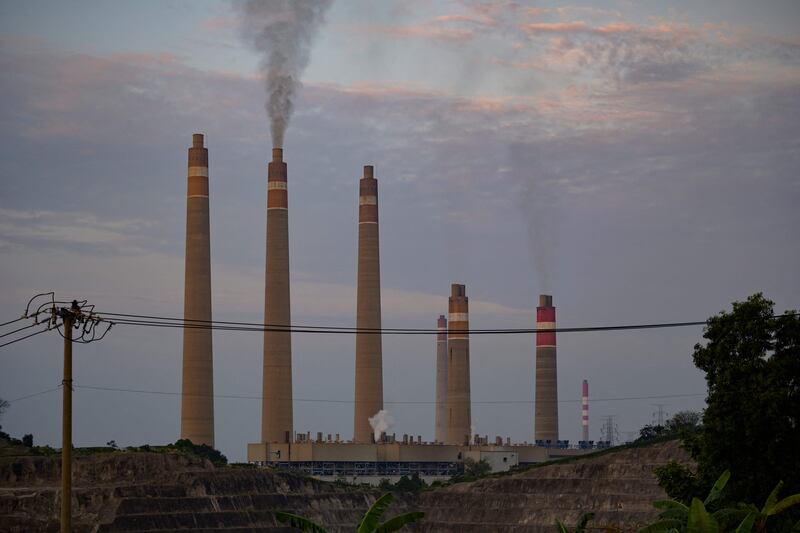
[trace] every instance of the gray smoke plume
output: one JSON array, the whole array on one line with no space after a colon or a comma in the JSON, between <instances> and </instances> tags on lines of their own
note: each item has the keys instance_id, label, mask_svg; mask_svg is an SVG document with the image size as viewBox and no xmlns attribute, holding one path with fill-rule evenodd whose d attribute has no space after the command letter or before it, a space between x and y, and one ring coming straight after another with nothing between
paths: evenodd
<instances>
[{"instance_id":1,"label":"gray smoke plume","mask_svg":"<svg viewBox=\"0 0 800 533\"><path fill-rule=\"evenodd\" d=\"M559 181L565 174L558 163L553 162L546 149L529 145L513 145L509 147L510 161L519 185L518 197L527 225L528 246L536 273L539 293L548 293L553 290L558 273L556 267L558 259L559 233L558 221L561 215L559 206L561 195Z\"/></svg>"},{"instance_id":2,"label":"gray smoke plume","mask_svg":"<svg viewBox=\"0 0 800 533\"><path fill-rule=\"evenodd\" d=\"M260 67L266 83L267 98L266 109L270 120L273 147L283 147L284 135L292 113L294 93L300 85L300 77L309 61L310 47L317 31L332 0L247 0L237 4L241 11L243 35L247 43L261 55Z\"/></svg>"}]
</instances>

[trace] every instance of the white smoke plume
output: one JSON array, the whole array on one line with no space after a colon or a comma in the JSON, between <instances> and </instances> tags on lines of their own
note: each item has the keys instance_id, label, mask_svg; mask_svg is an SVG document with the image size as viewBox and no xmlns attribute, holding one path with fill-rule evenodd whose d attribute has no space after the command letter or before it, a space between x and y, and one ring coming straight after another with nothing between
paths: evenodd
<instances>
[{"instance_id":1,"label":"white smoke plume","mask_svg":"<svg viewBox=\"0 0 800 533\"><path fill-rule=\"evenodd\" d=\"M381 433L387 432L388 429L394 425L395 421L393 417L385 410L381 410L368 420L374 433L375 442L380 442Z\"/></svg>"},{"instance_id":2,"label":"white smoke plume","mask_svg":"<svg viewBox=\"0 0 800 533\"><path fill-rule=\"evenodd\" d=\"M283 147L284 135L292 113L294 95L300 84L300 77L308 64L312 41L324 19L324 15L333 0L246 0L236 4L241 11L243 35L248 45L252 46L261 56L260 67L266 83L267 98L266 107L270 122L273 147Z\"/></svg>"}]
</instances>

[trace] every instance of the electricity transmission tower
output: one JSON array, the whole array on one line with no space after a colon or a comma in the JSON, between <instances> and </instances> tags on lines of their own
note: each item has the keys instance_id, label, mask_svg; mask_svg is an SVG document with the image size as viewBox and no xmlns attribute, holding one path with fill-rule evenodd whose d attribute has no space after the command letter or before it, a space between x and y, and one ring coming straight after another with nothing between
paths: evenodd
<instances>
[{"instance_id":1,"label":"electricity transmission tower","mask_svg":"<svg viewBox=\"0 0 800 533\"><path fill-rule=\"evenodd\" d=\"M665 420L668 415L664 410L665 404L651 404L652 406L657 407L657 410L652 414L653 418L653 425L658 426L664 427L665 424Z\"/></svg>"},{"instance_id":2,"label":"electricity transmission tower","mask_svg":"<svg viewBox=\"0 0 800 533\"><path fill-rule=\"evenodd\" d=\"M601 432L602 440L608 442L612 446L619 443L619 433L616 422L617 415L608 415L603 418L603 423L601 427Z\"/></svg>"}]
</instances>

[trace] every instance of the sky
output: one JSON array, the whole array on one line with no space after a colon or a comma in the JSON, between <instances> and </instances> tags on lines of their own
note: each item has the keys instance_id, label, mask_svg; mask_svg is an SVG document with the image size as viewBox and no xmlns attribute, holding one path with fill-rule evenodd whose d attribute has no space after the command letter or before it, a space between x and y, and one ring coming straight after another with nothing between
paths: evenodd
<instances>
[{"instance_id":1,"label":"sky","mask_svg":"<svg viewBox=\"0 0 800 533\"><path fill-rule=\"evenodd\" d=\"M383 327L434 328L437 316L446 312L451 283L465 283L474 328L532 328L539 293L553 294L559 326L572 327L703 320L758 291L774 301L777 312L800 307L800 208L800 4L793 1L684 1L526 2L334 0L315 39L283 147L289 175L292 319L295 324L355 326L358 183L363 165L374 165L379 187ZM61 300L86 299L102 312L182 316L187 153L192 133L203 132L209 149L213 312L215 320L263 321L266 168L271 145L258 57L241 38L240 12L232 2L204 0L43 2L10 0L0 3L0 312L0 323L19 317L31 295L52 290ZM651 421L660 403L667 413L704 408L705 382L690 358L703 328L560 334L557 341L560 438L580 440L580 382L590 380L590 438L599 441L602 418L613 415L623 440ZM75 347L74 443L79 446L171 443L179 437L181 332L119 325L101 342ZM472 336L470 352L474 431L530 442L533 432L534 339L531 335ZM355 339L351 335L293 335L294 429L351 436ZM398 432L433 438L434 405L401 402L434 400L435 336L383 336L384 396ZM0 348L0 397L10 401L59 386L62 377L62 339L53 332ZM262 334L214 332L215 393L260 397ZM231 460L244 461L247 443L260 439L260 399L219 398L215 402L216 444ZM14 401L0 422L11 435L33 434L36 443L60 446L60 391ZM160 392L164 394L86 389L81 386Z\"/></svg>"}]
</instances>

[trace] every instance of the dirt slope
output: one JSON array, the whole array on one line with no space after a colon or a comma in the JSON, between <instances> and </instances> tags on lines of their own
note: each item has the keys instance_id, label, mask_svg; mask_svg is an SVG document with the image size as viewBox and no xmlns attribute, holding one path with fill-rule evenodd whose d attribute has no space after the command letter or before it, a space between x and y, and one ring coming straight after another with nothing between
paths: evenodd
<instances>
[{"instance_id":1,"label":"dirt slope","mask_svg":"<svg viewBox=\"0 0 800 533\"><path fill-rule=\"evenodd\" d=\"M326 525L330 531L353 531L359 517L380 493L375 490L354 489L294 475L263 470L216 468L206 461L179 455L147 453L115 453L76 458L73 501L76 531L169 531L179 529L210 532L288 531L275 523L273 511L290 510ZM673 459L689 463L688 455L674 441L643 448L628 449L563 464L554 464L503 477L491 478L413 494L399 494L388 515L414 509L426 511L425 521L412 529L417 531L436 532L502 531L517 532L552 531L556 517L573 524L584 510L596 512L595 524L618 525L629 531L655 517L650 501L665 497L652 474L652 469ZM58 458L40 457L0 458L0 531L21 532L58 531L60 465Z\"/></svg>"}]
</instances>

